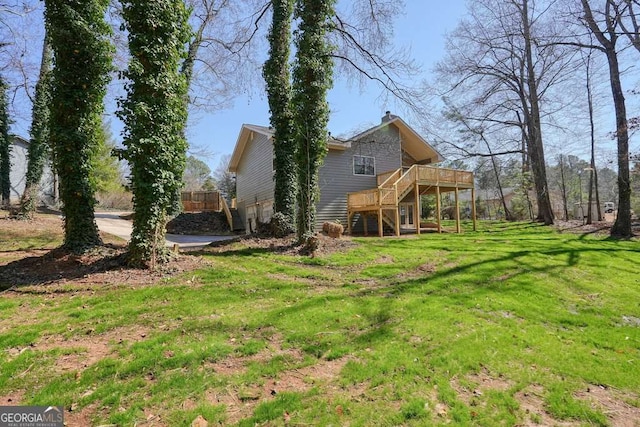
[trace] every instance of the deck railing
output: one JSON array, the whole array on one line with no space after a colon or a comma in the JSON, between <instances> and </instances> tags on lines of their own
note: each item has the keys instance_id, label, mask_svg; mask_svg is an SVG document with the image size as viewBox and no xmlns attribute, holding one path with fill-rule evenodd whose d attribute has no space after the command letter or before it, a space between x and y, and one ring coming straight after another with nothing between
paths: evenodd
<instances>
[{"instance_id":1,"label":"deck railing","mask_svg":"<svg viewBox=\"0 0 640 427\"><path fill-rule=\"evenodd\" d=\"M377 175L377 183L378 187L388 186L387 184L391 185L400 178L401 174L401 168L396 170L388 171Z\"/></svg>"},{"instance_id":2,"label":"deck railing","mask_svg":"<svg viewBox=\"0 0 640 427\"><path fill-rule=\"evenodd\" d=\"M231 230L233 231L233 218L230 210L225 198L221 197L221 201L222 207L226 217L228 223ZM233 199L232 202L232 206L234 205L235 199Z\"/></svg>"},{"instance_id":3,"label":"deck railing","mask_svg":"<svg viewBox=\"0 0 640 427\"><path fill-rule=\"evenodd\" d=\"M423 165L414 165L403 174L401 169L385 172L377 176L378 188L351 193L347 194L348 207L359 209L369 207L373 208L384 206L397 205L399 198L403 197L416 182L435 186L452 187L461 185L465 188L472 188L474 180L473 173L474 172Z\"/></svg>"},{"instance_id":4,"label":"deck railing","mask_svg":"<svg viewBox=\"0 0 640 427\"><path fill-rule=\"evenodd\" d=\"M347 198L348 206L353 207L378 206L380 198L380 190L377 188L373 189L367 190L351 193L347 193Z\"/></svg>"}]
</instances>

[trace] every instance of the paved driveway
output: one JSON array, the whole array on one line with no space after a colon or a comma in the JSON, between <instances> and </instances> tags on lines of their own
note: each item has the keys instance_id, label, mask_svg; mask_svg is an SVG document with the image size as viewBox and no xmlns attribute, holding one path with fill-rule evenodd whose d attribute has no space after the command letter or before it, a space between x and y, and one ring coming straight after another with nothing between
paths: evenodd
<instances>
[{"instance_id":1,"label":"paved driveway","mask_svg":"<svg viewBox=\"0 0 640 427\"><path fill-rule=\"evenodd\" d=\"M111 212L96 212L95 215L97 225L100 230L107 233L115 235L129 241L131 237L132 229L132 222L128 220L124 220L119 216L129 214L131 212ZM166 234L166 246L172 246L177 243L180 248L201 248L215 241L220 241L232 239L237 236L194 235L186 235Z\"/></svg>"}]
</instances>

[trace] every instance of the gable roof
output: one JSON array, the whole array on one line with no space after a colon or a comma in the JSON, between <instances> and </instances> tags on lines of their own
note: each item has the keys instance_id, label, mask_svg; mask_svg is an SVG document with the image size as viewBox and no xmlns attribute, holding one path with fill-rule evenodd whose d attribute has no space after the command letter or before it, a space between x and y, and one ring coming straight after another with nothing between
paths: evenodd
<instances>
[{"instance_id":1,"label":"gable roof","mask_svg":"<svg viewBox=\"0 0 640 427\"><path fill-rule=\"evenodd\" d=\"M24 147L28 147L29 143L31 142L27 139L19 135L13 134L9 135L12 144L17 145L21 145Z\"/></svg>"},{"instance_id":2,"label":"gable roof","mask_svg":"<svg viewBox=\"0 0 640 427\"><path fill-rule=\"evenodd\" d=\"M400 133L400 137L403 150L419 163L428 159L435 159L434 163L440 162L445 160L443 156L420 135L403 120L399 117L394 115L389 115L383 119L382 123L350 138L352 140L358 140L366 137L392 124L397 127Z\"/></svg>"},{"instance_id":3,"label":"gable roof","mask_svg":"<svg viewBox=\"0 0 640 427\"><path fill-rule=\"evenodd\" d=\"M351 146L351 141L359 140L368 136L392 124L397 127L400 133L400 137L403 150L419 163L428 159L435 159L434 163L445 160L443 156L403 120L399 116L390 115L383 119L382 123L369 129L346 140L340 140L330 137L328 143L329 150L338 150L342 151ZM253 140L255 133L263 135L273 139L274 132L272 128L263 126L248 124L243 124L230 160L228 168L229 172L236 172L244 151L248 142Z\"/></svg>"},{"instance_id":4,"label":"gable roof","mask_svg":"<svg viewBox=\"0 0 640 427\"><path fill-rule=\"evenodd\" d=\"M249 124L243 124L230 160L228 168L229 172L236 172L241 158L248 142L253 140L255 133L263 135L271 139L274 135L273 129L268 127ZM328 147L331 150L337 150L342 151L351 146L350 141L344 141L338 140L329 136Z\"/></svg>"}]
</instances>

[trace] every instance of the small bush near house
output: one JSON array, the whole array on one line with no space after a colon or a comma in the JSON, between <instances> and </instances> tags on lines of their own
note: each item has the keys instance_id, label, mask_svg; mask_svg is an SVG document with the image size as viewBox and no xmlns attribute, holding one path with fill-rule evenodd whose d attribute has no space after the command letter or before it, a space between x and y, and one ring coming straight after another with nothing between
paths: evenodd
<instances>
[{"instance_id":1,"label":"small bush near house","mask_svg":"<svg viewBox=\"0 0 640 427\"><path fill-rule=\"evenodd\" d=\"M269 224L270 233L273 237L280 238L285 237L295 232L295 229L293 225L282 212L277 212L273 214Z\"/></svg>"}]
</instances>

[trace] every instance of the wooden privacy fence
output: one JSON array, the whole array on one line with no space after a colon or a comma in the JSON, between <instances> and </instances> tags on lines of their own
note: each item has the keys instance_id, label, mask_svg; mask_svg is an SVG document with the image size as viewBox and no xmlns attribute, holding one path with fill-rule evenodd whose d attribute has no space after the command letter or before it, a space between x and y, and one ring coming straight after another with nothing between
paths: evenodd
<instances>
[{"instance_id":1,"label":"wooden privacy fence","mask_svg":"<svg viewBox=\"0 0 640 427\"><path fill-rule=\"evenodd\" d=\"M181 199L184 212L209 212L213 211L218 212L222 210L221 194L217 191L198 191L188 192L186 191L181 193Z\"/></svg>"}]
</instances>

